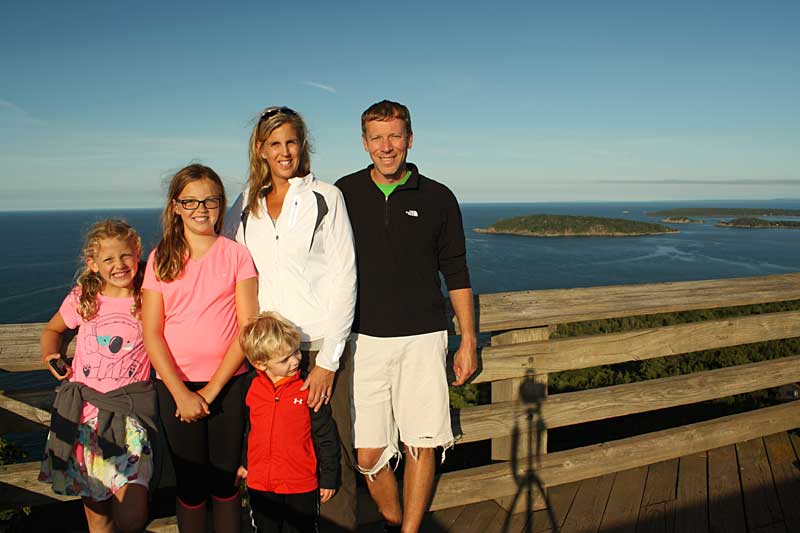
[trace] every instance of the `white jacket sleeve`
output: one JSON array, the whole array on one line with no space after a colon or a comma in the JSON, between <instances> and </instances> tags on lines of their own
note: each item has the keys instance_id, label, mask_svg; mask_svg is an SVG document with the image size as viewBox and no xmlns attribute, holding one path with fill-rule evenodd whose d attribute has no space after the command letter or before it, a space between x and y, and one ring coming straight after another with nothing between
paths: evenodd
<instances>
[{"instance_id":1,"label":"white jacket sleeve","mask_svg":"<svg viewBox=\"0 0 800 533\"><path fill-rule=\"evenodd\" d=\"M243 226L241 223L241 218L244 202L244 191L237 198L227 213L225 219L222 232L222 235L241 244L244 244Z\"/></svg>"},{"instance_id":2,"label":"white jacket sleeve","mask_svg":"<svg viewBox=\"0 0 800 533\"><path fill-rule=\"evenodd\" d=\"M328 274L326 281L330 296L329 307L327 311L327 324L322 346L317 355L316 364L328 370L335 371L339 369L339 360L345 347L351 329L356 303L356 268L354 244L351 226L342 194L338 188L334 187L326 199L329 204L329 219L325 223L323 228Z\"/></svg>"}]
</instances>

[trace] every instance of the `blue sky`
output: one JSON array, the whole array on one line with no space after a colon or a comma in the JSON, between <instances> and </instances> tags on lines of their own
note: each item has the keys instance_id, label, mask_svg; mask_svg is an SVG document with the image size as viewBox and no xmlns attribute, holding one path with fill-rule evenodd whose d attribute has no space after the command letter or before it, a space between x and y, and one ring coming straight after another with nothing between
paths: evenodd
<instances>
[{"instance_id":1,"label":"blue sky","mask_svg":"<svg viewBox=\"0 0 800 533\"><path fill-rule=\"evenodd\" d=\"M800 197L800 2L781 2L502 2L261 2L246 3L190 2L14 2L5 4L0 29L0 210L39 208L145 207L162 205L164 179L191 161L212 165L224 178L231 194L241 188L247 173L247 142L255 115L267 105L288 105L305 115L315 143L314 173L330 182L369 163L360 141L359 114L370 104L386 97L410 106L416 138L409 157L425 174L448 184L462 201L582 201Z\"/></svg>"}]
</instances>

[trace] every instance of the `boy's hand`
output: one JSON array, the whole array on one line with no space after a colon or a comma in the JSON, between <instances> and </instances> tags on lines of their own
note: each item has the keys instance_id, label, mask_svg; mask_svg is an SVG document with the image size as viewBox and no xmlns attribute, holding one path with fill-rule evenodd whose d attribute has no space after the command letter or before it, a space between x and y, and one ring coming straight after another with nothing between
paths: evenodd
<instances>
[{"instance_id":1,"label":"boy's hand","mask_svg":"<svg viewBox=\"0 0 800 533\"><path fill-rule=\"evenodd\" d=\"M317 365L309 373L300 391L309 389L308 399L307 400L308 406L317 413L323 404L329 404L332 393L335 372L328 370Z\"/></svg>"},{"instance_id":2,"label":"boy's hand","mask_svg":"<svg viewBox=\"0 0 800 533\"><path fill-rule=\"evenodd\" d=\"M330 489L320 488L320 503L324 503L328 501L332 498L336 491L336 489Z\"/></svg>"},{"instance_id":3,"label":"boy's hand","mask_svg":"<svg viewBox=\"0 0 800 533\"><path fill-rule=\"evenodd\" d=\"M239 485L241 481L246 481L248 473L247 469L242 466L241 466L237 469L236 478L236 485Z\"/></svg>"}]
</instances>

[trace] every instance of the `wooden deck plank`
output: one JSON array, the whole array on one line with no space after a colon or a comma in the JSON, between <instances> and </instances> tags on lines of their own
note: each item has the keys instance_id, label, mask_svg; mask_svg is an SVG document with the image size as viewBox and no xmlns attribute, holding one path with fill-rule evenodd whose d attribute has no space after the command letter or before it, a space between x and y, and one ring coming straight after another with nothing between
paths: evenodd
<instances>
[{"instance_id":1,"label":"wooden deck plank","mask_svg":"<svg viewBox=\"0 0 800 533\"><path fill-rule=\"evenodd\" d=\"M797 464L798 459L787 432L765 436L764 441L769 462L773 476L786 527L790 531L800 531L800 469Z\"/></svg>"},{"instance_id":2,"label":"wooden deck plank","mask_svg":"<svg viewBox=\"0 0 800 533\"><path fill-rule=\"evenodd\" d=\"M784 521L775 487L763 440L758 438L736 444L737 453L739 458L740 472L747 525L750 531Z\"/></svg>"},{"instance_id":3,"label":"wooden deck plank","mask_svg":"<svg viewBox=\"0 0 800 533\"><path fill-rule=\"evenodd\" d=\"M639 467L617 473L600 527L600 531L612 531L616 533L635 532L648 471L648 467Z\"/></svg>"},{"instance_id":4,"label":"wooden deck plank","mask_svg":"<svg viewBox=\"0 0 800 533\"><path fill-rule=\"evenodd\" d=\"M615 474L607 474L600 477L585 480L581 483L566 519L561 529L561 533L575 533L599 530L602 518L614 481Z\"/></svg>"},{"instance_id":5,"label":"wooden deck plank","mask_svg":"<svg viewBox=\"0 0 800 533\"><path fill-rule=\"evenodd\" d=\"M462 512L451 526L450 531L469 533L482 533L493 520L495 516L502 509L494 501L490 500L465 506Z\"/></svg>"},{"instance_id":6,"label":"wooden deck plank","mask_svg":"<svg viewBox=\"0 0 800 533\"><path fill-rule=\"evenodd\" d=\"M642 506L639 513L639 520L637 526L637 532L651 533L672 532L674 528L674 511L677 493L677 481L679 458L653 464L649 466L647 478L642 498Z\"/></svg>"},{"instance_id":7,"label":"wooden deck plank","mask_svg":"<svg viewBox=\"0 0 800 533\"><path fill-rule=\"evenodd\" d=\"M730 445L708 451L708 490L709 524L711 531L738 533L744 533L746 529L738 462L735 446Z\"/></svg>"},{"instance_id":8,"label":"wooden deck plank","mask_svg":"<svg viewBox=\"0 0 800 533\"><path fill-rule=\"evenodd\" d=\"M677 493L677 499L675 509L675 531L683 533L708 533L708 529L707 453L705 452L682 457L679 462Z\"/></svg>"},{"instance_id":9,"label":"wooden deck plank","mask_svg":"<svg viewBox=\"0 0 800 533\"><path fill-rule=\"evenodd\" d=\"M674 512L675 500L672 501L652 504L641 508L636 533L672 533L674 530Z\"/></svg>"},{"instance_id":10,"label":"wooden deck plank","mask_svg":"<svg viewBox=\"0 0 800 533\"><path fill-rule=\"evenodd\" d=\"M787 533L787 531L791 533L795 533L794 530L788 530L783 523L777 523L751 530L751 533Z\"/></svg>"},{"instance_id":11,"label":"wooden deck plank","mask_svg":"<svg viewBox=\"0 0 800 533\"><path fill-rule=\"evenodd\" d=\"M553 521L560 528L564 523L573 503L581 482L575 482L548 488L547 503L552 513L552 521L550 514L547 509L538 510L534 512L531 518L533 532L538 533L553 530Z\"/></svg>"},{"instance_id":12,"label":"wooden deck plank","mask_svg":"<svg viewBox=\"0 0 800 533\"><path fill-rule=\"evenodd\" d=\"M485 533L522 533L527 523L528 515L526 512L522 512L514 514L509 514L506 510L501 507L500 511L497 513L491 523L486 526Z\"/></svg>"},{"instance_id":13,"label":"wooden deck plank","mask_svg":"<svg viewBox=\"0 0 800 533\"><path fill-rule=\"evenodd\" d=\"M464 510L464 506L458 506L427 513L420 530L424 533L436 533L444 531L449 531L453 524Z\"/></svg>"},{"instance_id":14,"label":"wooden deck plank","mask_svg":"<svg viewBox=\"0 0 800 533\"><path fill-rule=\"evenodd\" d=\"M642 507L646 507L655 504L675 500L679 460L677 458L649 465L649 469L642 501Z\"/></svg>"}]
</instances>

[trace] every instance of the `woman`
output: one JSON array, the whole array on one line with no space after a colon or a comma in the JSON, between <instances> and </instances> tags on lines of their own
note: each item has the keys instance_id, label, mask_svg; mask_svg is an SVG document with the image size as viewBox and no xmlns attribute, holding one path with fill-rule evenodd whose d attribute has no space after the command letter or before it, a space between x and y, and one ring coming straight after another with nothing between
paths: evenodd
<instances>
[{"instance_id":1,"label":"woman","mask_svg":"<svg viewBox=\"0 0 800 533\"><path fill-rule=\"evenodd\" d=\"M356 529L355 478L353 467L350 403L351 371L346 345L354 313L356 290L356 271L352 232L341 192L335 187L317 180L310 168L310 146L306 125L298 113L286 107L269 107L260 114L250 139L250 167L248 185L232 207L225 233L249 248L259 274L258 298L260 311L277 311L292 322L301 333L303 362L311 369L303 387L309 389L308 402L312 408L323 402L331 404L342 444L342 486L335 497L322 508L322 516L340 528Z\"/></svg>"}]
</instances>

